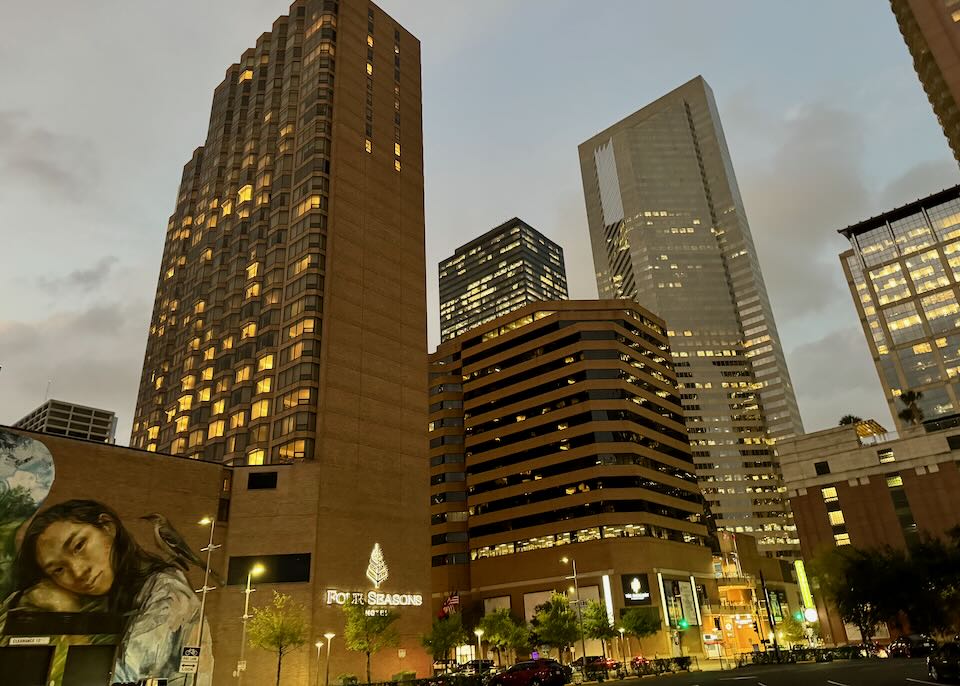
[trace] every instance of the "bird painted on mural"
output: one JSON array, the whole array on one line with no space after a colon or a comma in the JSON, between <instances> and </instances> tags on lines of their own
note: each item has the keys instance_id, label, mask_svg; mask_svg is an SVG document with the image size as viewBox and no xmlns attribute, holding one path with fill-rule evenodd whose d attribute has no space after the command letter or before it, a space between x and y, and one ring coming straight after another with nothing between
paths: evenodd
<instances>
[{"instance_id":1,"label":"bird painted on mural","mask_svg":"<svg viewBox=\"0 0 960 686\"><path fill-rule=\"evenodd\" d=\"M154 533L154 539L157 546L171 561L185 572L189 570L189 565L193 564L203 570L207 566L200 559L166 517L158 513L153 513L140 518L152 522ZM219 584L223 586L223 581L215 571L211 569L210 573Z\"/></svg>"}]
</instances>

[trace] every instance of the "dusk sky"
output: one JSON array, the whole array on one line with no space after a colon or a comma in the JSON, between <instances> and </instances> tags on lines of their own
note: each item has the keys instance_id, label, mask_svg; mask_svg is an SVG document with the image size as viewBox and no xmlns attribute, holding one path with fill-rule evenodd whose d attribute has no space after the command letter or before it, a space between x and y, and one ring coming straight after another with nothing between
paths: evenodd
<instances>
[{"instance_id":1,"label":"dusk sky","mask_svg":"<svg viewBox=\"0 0 960 686\"><path fill-rule=\"evenodd\" d=\"M576 145L700 73L715 94L807 432L829 427L848 412L892 424L837 256L847 245L835 230L960 181L960 173L916 76L888 3L880 0L778 2L658 0L479 0L383 0L379 4L422 41L429 339L431 349L438 343L437 263L459 245L516 215L564 246L572 298L596 298ZM228 67L289 5L271 0L169 0L159 3L120 1L57 3L11 0L0 7L4 95L0 108L0 424L11 424L41 402L49 379L52 397L117 411L119 443L128 441L167 218L172 213L182 166L205 138L213 90Z\"/></svg>"}]
</instances>

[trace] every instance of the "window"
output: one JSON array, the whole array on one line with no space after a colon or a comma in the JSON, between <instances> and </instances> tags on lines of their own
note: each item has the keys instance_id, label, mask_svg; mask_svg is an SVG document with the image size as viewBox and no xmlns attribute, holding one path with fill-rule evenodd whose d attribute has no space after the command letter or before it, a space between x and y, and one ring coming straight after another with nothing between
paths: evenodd
<instances>
[{"instance_id":1,"label":"window","mask_svg":"<svg viewBox=\"0 0 960 686\"><path fill-rule=\"evenodd\" d=\"M257 329L257 324L254 322L249 322L242 327L241 332L241 340L245 339L250 338L256 335Z\"/></svg>"},{"instance_id":2,"label":"window","mask_svg":"<svg viewBox=\"0 0 960 686\"><path fill-rule=\"evenodd\" d=\"M247 365L237 370L235 377L236 384L250 380L251 376L252 369L250 365Z\"/></svg>"},{"instance_id":3,"label":"window","mask_svg":"<svg viewBox=\"0 0 960 686\"><path fill-rule=\"evenodd\" d=\"M850 545L851 541L849 533L834 534L835 545L839 546Z\"/></svg>"},{"instance_id":4,"label":"window","mask_svg":"<svg viewBox=\"0 0 960 686\"><path fill-rule=\"evenodd\" d=\"M885 448L877 451L878 459L881 464L885 463L894 462L895 458L894 452L892 448Z\"/></svg>"},{"instance_id":5,"label":"window","mask_svg":"<svg viewBox=\"0 0 960 686\"><path fill-rule=\"evenodd\" d=\"M178 401L179 409L181 412L191 410L193 398L192 395L186 395L181 397L180 397Z\"/></svg>"},{"instance_id":6,"label":"window","mask_svg":"<svg viewBox=\"0 0 960 686\"><path fill-rule=\"evenodd\" d=\"M213 376L213 371L214 371L213 367L205 367L201 372L201 380L208 381L212 380Z\"/></svg>"},{"instance_id":7,"label":"window","mask_svg":"<svg viewBox=\"0 0 960 686\"><path fill-rule=\"evenodd\" d=\"M175 432L179 433L187 431L189 423L189 416L182 416L176 419ZM152 436L151 438L156 438L156 436Z\"/></svg>"},{"instance_id":8,"label":"window","mask_svg":"<svg viewBox=\"0 0 960 686\"><path fill-rule=\"evenodd\" d=\"M305 319L289 327L288 334L288 338L295 338L306 333L313 333L315 330L316 320L312 318Z\"/></svg>"},{"instance_id":9,"label":"window","mask_svg":"<svg viewBox=\"0 0 960 686\"><path fill-rule=\"evenodd\" d=\"M225 421L221 419L222 420L217 420L211 423L208 428L208 438L214 438L223 436L225 427Z\"/></svg>"},{"instance_id":10,"label":"window","mask_svg":"<svg viewBox=\"0 0 960 686\"><path fill-rule=\"evenodd\" d=\"M272 471L270 472L252 472L248 474L247 486L248 490L273 489L277 488L278 476L278 472Z\"/></svg>"},{"instance_id":11,"label":"window","mask_svg":"<svg viewBox=\"0 0 960 686\"><path fill-rule=\"evenodd\" d=\"M251 409L251 419L256 419L269 416L270 407L270 399L263 399L252 404Z\"/></svg>"},{"instance_id":12,"label":"window","mask_svg":"<svg viewBox=\"0 0 960 686\"><path fill-rule=\"evenodd\" d=\"M211 388L207 387L200 390L198 394L198 402L209 402L211 395Z\"/></svg>"},{"instance_id":13,"label":"window","mask_svg":"<svg viewBox=\"0 0 960 686\"><path fill-rule=\"evenodd\" d=\"M310 580L311 558L310 553L300 553L296 554L268 555L236 557L230 556L227 579L227 585L245 585L249 571L257 564L263 565L264 572L256 578L259 584L267 584L307 582Z\"/></svg>"},{"instance_id":14,"label":"window","mask_svg":"<svg viewBox=\"0 0 960 686\"><path fill-rule=\"evenodd\" d=\"M372 153L372 143L370 139L366 139L365 142L365 149L367 153Z\"/></svg>"},{"instance_id":15,"label":"window","mask_svg":"<svg viewBox=\"0 0 960 686\"><path fill-rule=\"evenodd\" d=\"M234 429L242 427L246 425L246 411L241 411L231 415L230 420L230 428Z\"/></svg>"},{"instance_id":16,"label":"window","mask_svg":"<svg viewBox=\"0 0 960 686\"><path fill-rule=\"evenodd\" d=\"M814 463L815 470L817 475L825 475L830 474L829 462L825 461L820 461Z\"/></svg>"},{"instance_id":17,"label":"window","mask_svg":"<svg viewBox=\"0 0 960 686\"><path fill-rule=\"evenodd\" d=\"M271 353L262 357L258 361L258 372L273 369L274 365L274 357Z\"/></svg>"},{"instance_id":18,"label":"window","mask_svg":"<svg viewBox=\"0 0 960 686\"><path fill-rule=\"evenodd\" d=\"M833 526L837 526L845 524L845 520L842 511L838 510L836 511L828 512L829 523Z\"/></svg>"},{"instance_id":19,"label":"window","mask_svg":"<svg viewBox=\"0 0 960 686\"><path fill-rule=\"evenodd\" d=\"M258 394L267 393L271 391L272 385L272 377L267 377L257 381L255 393Z\"/></svg>"},{"instance_id":20,"label":"window","mask_svg":"<svg viewBox=\"0 0 960 686\"><path fill-rule=\"evenodd\" d=\"M903 482L902 477L898 474L894 475L886 476L886 484L888 488L903 487Z\"/></svg>"},{"instance_id":21,"label":"window","mask_svg":"<svg viewBox=\"0 0 960 686\"><path fill-rule=\"evenodd\" d=\"M248 201L252 199L253 189L252 185L248 184L239 189L237 197L238 204Z\"/></svg>"},{"instance_id":22,"label":"window","mask_svg":"<svg viewBox=\"0 0 960 686\"><path fill-rule=\"evenodd\" d=\"M211 413L214 415L223 414L225 407L225 399L220 399L214 403Z\"/></svg>"},{"instance_id":23,"label":"window","mask_svg":"<svg viewBox=\"0 0 960 686\"><path fill-rule=\"evenodd\" d=\"M247 458L247 465L255 466L264 464L265 452L263 449L253 449L248 453Z\"/></svg>"},{"instance_id":24,"label":"window","mask_svg":"<svg viewBox=\"0 0 960 686\"><path fill-rule=\"evenodd\" d=\"M838 496L836 487L829 487L820 489L825 503L836 502L838 501Z\"/></svg>"}]
</instances>

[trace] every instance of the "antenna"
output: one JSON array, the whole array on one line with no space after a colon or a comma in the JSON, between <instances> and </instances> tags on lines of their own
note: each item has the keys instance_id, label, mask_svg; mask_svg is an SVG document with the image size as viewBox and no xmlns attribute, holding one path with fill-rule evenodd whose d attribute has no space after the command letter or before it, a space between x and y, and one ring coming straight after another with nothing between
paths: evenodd
<instances>
[{"instance_id":1,"label":"antenna","mask_svg":"<svg viewBox=\"0 0 960 686\"><path fill-rule=\"evenodd\" d=\"M46 387L44 398L44 402L46 402L49 398L50 391L53 383L53 379L49 380L48 381Z\"/></svg>"}]
</instances>

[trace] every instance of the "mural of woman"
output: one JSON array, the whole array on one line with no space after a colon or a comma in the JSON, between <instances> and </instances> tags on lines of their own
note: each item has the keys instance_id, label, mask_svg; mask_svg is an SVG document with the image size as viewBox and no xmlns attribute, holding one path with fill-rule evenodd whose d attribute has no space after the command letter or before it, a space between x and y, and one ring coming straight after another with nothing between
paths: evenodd
<instances>
[{"instance_id":1,"label":"mural of woman","mask_svg":"<svg viewBox=\"0 0 960 686\"><path fill-rule=\"evenodd\" d=\"M71 500L54 505L39 513L26 528L14 567L14 578L19 594L16 606L38 611L69 612L96 610L120 614L125 618L123 636L114 671L114 683L134 682L147 677L168 677L175 683L184 683L178 672L181 648L194 642L198 629L200 604L182 571L172 564L142 549L112 509L94 500ZM210 684L210 670L202 664L197 684ZM202 654L211 656L210 646L204 644ZM205 644L210 632L205 630Z\"/></svg>"}]
</instances>

